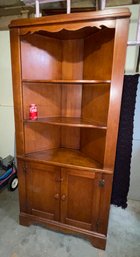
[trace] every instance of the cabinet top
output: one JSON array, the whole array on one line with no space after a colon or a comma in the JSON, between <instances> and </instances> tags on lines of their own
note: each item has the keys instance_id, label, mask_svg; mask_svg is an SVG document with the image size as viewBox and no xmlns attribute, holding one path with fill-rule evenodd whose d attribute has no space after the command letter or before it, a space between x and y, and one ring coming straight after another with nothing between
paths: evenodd
<instances>
[{"instance_id":1,"label":"cabinet top","mask_svg":"<svg viewBox=\"0 0 140 257\"><path fill-rule=\"evenodd\" d=\"M38 26L43 25L68 23L75 22L94 21L103 20L114 19L125 18L130 17L131 14L128 8L117 8L112 9L109 9L101 11L83 12L79 13L63 14L48 16L41 17L37 18L19 19L11 21L9 28L14 28Z\"/></svg>"}]
</instances>

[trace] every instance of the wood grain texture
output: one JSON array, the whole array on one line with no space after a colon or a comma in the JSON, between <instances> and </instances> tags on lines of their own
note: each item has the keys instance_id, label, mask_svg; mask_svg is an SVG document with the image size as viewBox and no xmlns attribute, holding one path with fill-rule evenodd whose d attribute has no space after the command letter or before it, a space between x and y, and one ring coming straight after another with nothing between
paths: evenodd
<instances>
[{"instance_id":1,"label":"wood grain texture","mask_svg":"<svg viewBox=\"0 0 140 257\"><path fill-rule=\"evenodd\" d=\"M56 148L60 146L60 129L58 126L56 127L49 125L50 126L45 126L42 124L37 124L31 123L33 124L26 124L24 128L25 132L25 153L35 152L50 149Z\"/></svg>"},{"instance_id":2,"label":"wood grain texture","mask_svg":"<svg viewBox=\"0 0 140 257\"><path fill-rule=\"evenodd\" d=\"M21 75L21 66L20 51L20 47L19 30L17 29L12 29L10 32L11 52L11 62L16 65L12 65L12 71L13 89L14 105L15 125L16 145L16 150L17 154L23 154L24 152L24 137L23 118L23 107L22 98L23 100L22 94Z\"/></svg>"},{"instance_id":3,"label":"wood grain texture","mask_svg":"<svg viewBox=\"0 0 140 257\"><path fill-rule=\"evenodd\" d=\"M78 39L80 40L63 40L63 52L62 71L62 79L68 80L71 79L75 79L79 80L83 78L83 51L84 43L83 39Z\"/></svg>"},{"instance_id":4,"label":"wood grain texture","mask_svg":"<svg viewBox=\"0 0 140 257\"><path fill-rule=\"evenodd\" d=\"M32 214L40 217L47 218L53 220L59 220L60 213L59 212L59 202L60 188L60 184L56 183L56 179L61 176L60 175L60 169L58 168L41 164L36 165L32 163L28 163L27 166L28 171L26 174L27 197L27 200L28 212Z\"/></svg>"},{"instance_id":5,"label":"wood grain texture","mask_svg":"<svg viewBox=\"0 0 140 257\"><path fill-rule=\"evenodd\" d=\"M94 121L98 123L98 122L100 123L107 124L108 112L109 104L110 88L108 84L108 86L103 84L98 85L94 85L94 87L93 87L89 85L85 84L83 85L82 98L82 111L81 115L83 119L86 119L90 121L90 122Z\"/></svg>"},{"instance_id":6,"label":"wood grain texture","mask_svg":"<svg viewBox=\"0 0 140 257\"><path fill-rule=\"evenodd\" d=\"M112 67L113 56L114 40L114 34L115 30L107 28L103 30L99 30L96 34L85 39L84 46L84 72L83 79L99 79L109 80L111 79Z\"/></svg>"},{"instance_id":7,"label":"wood grain texture","mask_svg":"<svg viewBox=\"0 0 140 257\"><path fill-rule=\"evenodd\" d=\"M77 236L81 235L80 236L89 240L93 246L100 249L105 250L107 237L99 233L79 228L75 226L68 225L61 222L58 222L53 220L47 219L33 215L23 212L21 212L20 215L20 224L26 226L28 226L32 224L39 224L48 229L48 228L57 231L68 234L71 234Z\"/></svg>"},{"instance_id":8,"label":"wood grain texture","mask_svg":"<svg viewBox=\"0 0 140 257\"><path fill-rule=\"evenodd\" d=\"M102 176L102 180L105 182L104 187L100 187L101 191L99 205L100 203L99 210L100 210L98 214L98 223L97 232L101 233L102 234L107 235L107 230L109 218L110 205L110 201L112 188L112 183L113 175L111 174L107 174L103 173Z\"/></svg>"},{"instance_id":9,"label":"wood grain texture","mask_svg":"<svg viewBox=\"0 0 140 257\"><path fill-rule=\"evenodd\" d=\"M20 207L20 211L25 212L27 211L26 205L27 201L26 196L26 175L24 171L25 166L25 162L17 159L17 168L18 180L19 186L18 184L18 189L20 201L19 203Z\"/></svg>"},{"instance_id":10,"label":"wood grain texture","mask_svg":"<svg viewBox=\"0 0 140 257\"><path fill-rule=\"evenodd\" d=\"M92 171L98 169L101 171L101 165L93 159L92 159L83 153L77 150L75 150L64 148L54 148L56 149L51 149L49 150L36 152L27 154L23 156L17 156L22 158L20 159L24 159L31 160L40 161L50 165L52 165L64 167L69 167L79 169L86 169Z\"/></svg>"},{"instance_id":11,"label":"wood grain texture","mask_svg":"<svg viewBox=\"0 0 140 257\"><path fill-rule=\"evenodd\" d=\"M36 34L31 34L33 35L23 37L23 39L21 42L21 47L22 69L22 79L61 79L61 42L58 40L50 38L46 38L43 36ZM55 46L57 45L58 47Z\"/></svg>"},{"instance_id":12,"label":"wood grain texture","mask_svg":"<svg viewBox=\"0 0 140 257\"><path fill-rule=\"evenodd\" d=\"M78 173L77 171L70 169L62 169L61 173L63 178L63 182L61 188L61 199L62 197L61 206L61 222L74 226L83 228L88 230L92 230L92 229L95 225L97 217L95 215L96 203L98 200L100 188L95 186L94 185L95 182L97 178L95 177L97 176L99 180L100 175L98 174L87 172L85 173L84 177L81 176L81 172ZM96 200L94 197L94 203L93 201L93 197L97 196ZM99 213L97 212L96 212L97 215Z\"/></svg>"},{"instance_id":13,"label":"wood grain texture","mask_svg":"<svg viewBox=\"0 0 140 257\"><path fill-rule=\"evenodd\" d=\"M70 40L64 41L63 39L63 51L62 72L62 79L68 80L71 79L77 79L79 80L83 78L83 40ZM81 113L81 108L82 90L82 86L78 85L72 85L71 87L70 83L67 87L64 85L62 85L62 116L71 117L80 117Z\"/></svg>"},{"instance_id":14,"label":"wood grain texture","mask_svg":"<svg viewBox=\"0 0 140 257\"><path fill-rule=\"evenodd\" d=\"M39 118L43 118L47 117L60 116L61 114L61 86L58 84L55 85L55 87L49 84L41 83L42 84L35 83L32 85L29 83L24 83L23 86L23 99L24 115L24 119L28 119L29 117L29 108L30 104L34 103L37 105L38 115Z\"/></svg>"},{"instance_id":15,"label":"wood grain texture","mask_svg":"<svg viewBox=\"0 0 140 257\"><path fill-rule=\"evenodd\" d=\"M62 109L61 115L65 117L80 117L81 115L81 111L82 93L82 85L70 85L64 86L63 84L62 91Z\"/></svg>"},{"instance_id":16,"label":"wood grain texture","mask_svg":"<svg viewBox=\"0 0 140 257\"><path fill-rule=\"evenodd\" d=\"M25 19L13 20L10 25L9 27L11 28L14 27L29 27L43 25L48 24L56 24L56 28L59 23L61 24L70 23L82 22L81 23L86 21L90 22L92 20L99 20L100 24L102 24L105 19L109 20L123 18L121 17L127 18L131 16L130 12L128 8L118 8L116 9L107 9L103 11L90 12L71 14L67 15L67 14L58 15L39 18Z\"/></svg>"},{"instance_id":17,"label":"wood grain texture","mask_svg":"<svg viewBox=\"0 0 140 257\"><path fill-rule=\"evenodd\" d=\"M101 122L94 121L88 121L92 119L86 119L71 117L49 117L45 118L39 118L36 120L28 120L30 119L24 120L24 123L41 123L54 125L63 126L74 127L78 127L95 128L102 129L106 130L107 128L105 124Z\"/></svg>"},{"instance_id":18,"label":"wood grain texture","mask_svg":"<svg viewBox=\"0 0 140 257\"><path fill-rule=\"evenodd\" d=\"M80 128L70 127L61 127L61 136L60 140L61 144L61 147L72 149L76 149L79 150L80 148Z\"/></svg>"},{"instance_id":19,"label":"wood grain texture","mask_svg":"<svg viewBox=\"0 0 140 257\"><path fill-rule=\"evenodd\" d=\"M112 79L110 97L109 109L107 126L108 126L106 141L105 152L104 167L111 170L112 168L114 169L116 150L117 138L118 134L118 130L120 113L121 101L123 85L124 72L125 58L127 45L127 41L128 29L129 19L123 19L121 20L117 20L116 23L116 29L114 47L114 51L113 56L114 54L112 69ZM122 37L123 34L123 39Z\"/></svg>"},{"instance_id":20,"label":"wood grain texture","mask_svg":"<svg viewBox=\"0 0 140 257\"><path fill-rule=\"evenodd\" d=\"M33 79L23 79L22 82L27 83L35 84L37 83L41 84L39 83L55 84L71 84L72 87L72 84L92 84L93 86L95 85L96 87L96 84L110 84L111 81L109 80L86 80L80 79L82 80L76 79L60 79L62 80L58 79L60 80L57 79L53 80L55 79L50 80L44 79L37 80Z\"/></svg>"},{"instance_id":21,"label":"wood grain texture","mask_svg":"<svg viewBox=\"0 0 140 257\"><path fill-rule=\"evenodd\" d=\"M95 160L101 164L102 167L104 159L105 143L106 135L106 131L102 130L94 129L93 131L92 129L88 130L84 128L82 128L81 131L81 146L80 148L82 152L91 158Z\"/></svg>"},{"instance_id":22,"label":"wood grain texture","mask_svg":"<svg viewBox=\"0 0 140 257\"><path fill-rule=\"evenodd\" d=\"M27 225L37 223L59 231L80 235L89 239L95 247L105 249L109 212L111 191L116 148L123 79L123 74L130 12L126 8L95 12L79 13L13 21L10 26L11 34L12 67L15 111L17 153L19 173L20 213L20 224ZM38 120L29 122L29 106L32 102L38 106Z\"/></svg>"}]
</instances>

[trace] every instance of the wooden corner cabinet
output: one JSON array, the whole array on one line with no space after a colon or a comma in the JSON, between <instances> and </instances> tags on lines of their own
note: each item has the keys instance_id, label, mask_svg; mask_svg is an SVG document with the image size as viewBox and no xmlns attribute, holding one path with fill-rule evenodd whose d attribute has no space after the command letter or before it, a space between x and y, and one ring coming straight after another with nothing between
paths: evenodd
<instances>
[{"instance_id":1,"label":"wooden corner cabinet","mask_svg":"<svg viewBox=\"0 0 140 257\"><path fill-rule=\"evenodd\" d=\"M87 238L97 248L105 249L106 241L113 173L114 167L120 110L126 49L127 44L128 28L130 11L126 8L101 11L58 15L39 18L13 20L10 25L11 47L14 101L16 136L16 144L19 184L20 208L20 225L40 224L62 232L74 234ZM36 104L38 109L38 120L29 120L29 107L32 103Z\"/></svg>"}]
</instances>

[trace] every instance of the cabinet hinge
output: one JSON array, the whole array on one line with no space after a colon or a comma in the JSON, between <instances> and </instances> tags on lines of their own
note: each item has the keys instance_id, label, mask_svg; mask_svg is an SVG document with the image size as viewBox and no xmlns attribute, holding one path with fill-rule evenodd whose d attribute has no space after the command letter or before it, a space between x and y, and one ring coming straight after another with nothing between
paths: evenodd
<instances>
[{"instance_id":1,"label":"cabinet hinge","mask_svg":"<svg viewBox=\"0 0 140 257\"><path fill-rule=\"evenodd\" d=\"M99 226L100 224L99 219L97 219L96 224L96 230L98 233Z\"/></svg>"},{"instance_id":2,"label":"cabinet hinge","mask_svg":"<svg viewBox=\"0 0 140 257\"><path fill-rule=\"evenodd\" d=\"M103 179L99 180L99 184L98 182L99 187L104 187L105 183L105 181L106 180Z\"/></svg>"},{"instance_id":3,"label":"cabinet hinge","mask_svg":"<svg viewBox=\"0 0 140 257\"><path fill-rule=\"evenodd\" d=\"M23 171L26 172L27 168L25 162L23 165Z\"/></svg>"}]
</instances>

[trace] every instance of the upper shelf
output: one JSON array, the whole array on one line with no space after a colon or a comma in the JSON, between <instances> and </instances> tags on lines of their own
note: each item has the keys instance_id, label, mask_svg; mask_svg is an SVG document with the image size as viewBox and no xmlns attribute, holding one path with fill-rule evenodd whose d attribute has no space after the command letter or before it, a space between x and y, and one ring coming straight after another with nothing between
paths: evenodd
<instances>
[{"instance_id":1,"label":"upper shelf","mask_svg":"<svg viewBox=\"0 0 140 257\"><path fill-rule=\"evenodd\" d=\"M36 120L26 120L23 122L28 123L43 123L52 125L56 125L73 127L94 128L102 129L106 130L107 128L108 127L104 124L100 122L94 121L89 121L86 119L71 117L49 117L47 118L39 118Z\"/></svg>"},{"instance_id":2,"label":"upper shelf","mask_svg":"<svg viewBox=\"0 0 140 257\"><path fill-rule=\"evenodd\" d=\"M111 80L63 80L65 79L59 80L37 80L23 79L22 82L25 83L40 83L55 84L110 84L111 82Z\"/></svg>"}]
</instances>

